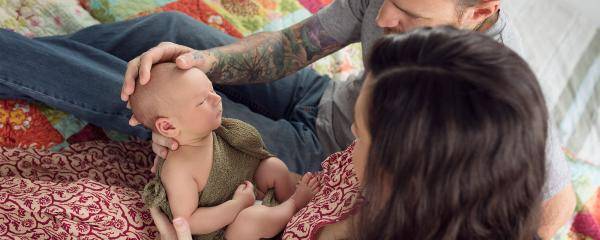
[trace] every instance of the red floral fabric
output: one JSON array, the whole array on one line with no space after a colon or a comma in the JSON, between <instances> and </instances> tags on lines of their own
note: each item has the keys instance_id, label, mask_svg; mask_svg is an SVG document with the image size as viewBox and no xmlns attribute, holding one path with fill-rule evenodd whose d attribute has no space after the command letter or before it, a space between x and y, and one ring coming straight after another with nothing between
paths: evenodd
<instances>
[{"instance_id":1,"label":"red floral fabric","mask_svg":"<svg viewBox=\"0 0 600 240\"><path fill-rule=\"evenodd\" d=\"M63 137L50 123L37 106L21 100L0 100L0 146L11 147L20 147L25 148L29 147L44 148L48 148L63 141Z\"/></svg>"},{"instance_id":2,"label":"red floral fabric","mask_svg":"<svg viewBox=\"0 0 600 240\"><path fill-rule=\"evenodd\" d=\"M146 182L150 179L151 155L148 143L134 142L121 143L96 141L74 144L57 153L43 150L0 147L0 236L8 236L16 238L31 239L156 239L158 235L149 212L144 206L140 193Z\"/></svg>"},{"instance_id":3,"label":"red floral fabric","mask_svg":"<svg viewBox=\"0 0 600 240\"><path fill-rule=\"evenodd\" d=\"M316 239L318 233L321 228L329 224L335 223L343 220L356 211L364 200L360 194L359 183L354 171L354 167L352 161L352 154L354 147L354 143L345 150L334 154L328 157L322 164L323 171L318 175L321 185L321 189L307 205L296 213L287 225L283 235L283 239Z\"/></svg>"}]
</instances>

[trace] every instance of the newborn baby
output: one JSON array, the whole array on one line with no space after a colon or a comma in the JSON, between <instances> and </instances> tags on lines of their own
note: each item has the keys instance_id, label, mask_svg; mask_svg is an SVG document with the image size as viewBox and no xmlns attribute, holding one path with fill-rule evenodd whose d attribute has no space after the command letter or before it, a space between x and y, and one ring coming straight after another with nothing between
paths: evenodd
<instances>
[{"instance_id":1,"label":"newborn baby","mask_svg":"<svg viewBox=\"0 0 600 240\"><path fill-rule=\"evenodd\" d=\"M159 160L156 177L145 187L143 197L148 207L159 207L171 219L181 217L188 221L195 239L250 239L269 238L278 234L297 210L305 206L317 190L319 182L309 174L304 175L295 187L284 163L267 151L257 130L251 126L239 120L222 118L222 108L221 97L215 93L211 82L201 70L194 68L187 70L179 70L174 63L161 63L152 67L151 73L152 79L145 85L137 84L135 92L129 99L133 113L142 124L153 131L174 139L180 144L179 149L168 153L166 160ZM253 205L255 201L255 191L257 196L263 198L263 204L274 202L273 206ZM254 191L253 182L259 188Z\"/></svg>"}]
</instances>

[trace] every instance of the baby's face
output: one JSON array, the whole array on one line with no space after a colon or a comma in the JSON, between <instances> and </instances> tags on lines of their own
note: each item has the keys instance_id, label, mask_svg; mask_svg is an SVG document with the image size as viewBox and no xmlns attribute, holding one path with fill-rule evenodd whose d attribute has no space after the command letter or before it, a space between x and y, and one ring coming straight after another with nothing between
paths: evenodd
<instances>
[{"instance_id":1,"label":"baby's face","mask_svg":"<svg viewBox=\"0 0 600 240\"><path fill-rule=\"evenodd\" d=\"M221 98L214 90L211 82L203 72L195 68L193 68L176 77L178 77L168 91L173 98L173 103L169 112L173 113L172 119L174 126L180 129L181 133L196 134L205 134L216 129L221 125L222 117L222 105Z\"/></svg>"}]
</instances>

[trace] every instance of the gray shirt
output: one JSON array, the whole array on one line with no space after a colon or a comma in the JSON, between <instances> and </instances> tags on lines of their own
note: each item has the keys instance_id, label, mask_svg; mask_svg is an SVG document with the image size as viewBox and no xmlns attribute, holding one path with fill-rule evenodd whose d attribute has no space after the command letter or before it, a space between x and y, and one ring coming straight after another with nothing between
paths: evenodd
<instances>
[{"instance_id":1,"label":"gray shirt","mask_svg":"<svg viewBox=\"0 0 600 240\"><path fill-rule=\"evenodd\" d=\"M323 27L335 41L343 44L361 42L363 53L363 61L368 56L370 48L379 37L383 36L383 30L376 25L376 17L384 0L335 0L332 4L318 12L317 16ZM318 137L323 146L326 153L331 153L340 151L349 145L355 138L349 128L353 122L353 108L364 79L362 75L352 77L346 81L332 81L324 93L320 102L318 116L316 121ZM553 123L551 127L547 150L547 163L548 177L544 192L544 199L549 199L569 183L569 172L565 157L561 150ZM520 38L516 30L511 24L506 14L501 10L498 21L488 30L486 34L509 47L522 56L524 56Z\"/></svg>"}]
</instances>

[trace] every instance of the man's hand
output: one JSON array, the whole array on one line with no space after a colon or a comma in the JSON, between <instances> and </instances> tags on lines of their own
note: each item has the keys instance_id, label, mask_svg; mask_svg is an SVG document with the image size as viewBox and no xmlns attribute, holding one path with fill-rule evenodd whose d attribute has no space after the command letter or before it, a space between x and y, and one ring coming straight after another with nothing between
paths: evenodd
<instances>
[{"instance_id":1,"label":"man's hand","mask_svg":"<svg viewBox=\"0 0 600 240\"><path fill-rule=\"evenodd\" d=\"M130 95L134 92L136 78L142 86L150 80L150 70L153 64L161 62L175 62L179 68L184 69L196 67L205 72L208 77L215 83L222 84L246 84L270 82L284 77L291 74L323 57L340 49L350 43L339 43L325 30L316 16L312 16L302 22L278 32L261 32L244 38L237 42L228 45L206 50L198 51L188 47L168 42L162 43L130 61L125 74L121 95L122 101L128 101ZM134 126L139 123L133 115L129 123Z\"/></svg>"},{"instance_id":2,"label":"man's hand","mask_svg":"<svg viewBox=\"0 0 600 240\"><path fill-rule=\"evenodd\" d=\"M179 146L177 141L171 138L169 138L153 132L152 135L152 149L153 151L156 155L153 166L151 169L151 173L156 173L156 168L158 164L158 158L160 157L164 159L166 159L168 151L168 149L175 150L177 150Z\"/></svg>"},{"instance_id":3,"label":"man's hand","mask_svg":"<svg viewBox=\"0 0 600 240\"><path fill-rule=\"evenodd\" d=\"M188 69L192 67L197 67L204 71L208 71L212 63L206 59L207 55L201 51L197 51L188 47L169 42L163 42L158 45L150 49L132 60L128 63L120 98L124 101L128 101L130 95L134 92L135 84L135 80L139 78L140 84L143 85L147 83L150 79L150 72L152 65L162 62L175 62L180 69Z\"/></svg>"},{"instance_id":4,"label":"man's hand","mask_svg":"<svg viewBox=\"0 0 600 240\"><path fill-rule=\"evenodd\" d=\"M252 183L248 181L244 181L244 183L239 186L235 192L233 197L232 200L237 201L238 201L242 204L243 208L245 208L253 205L255 200L254 189Z\"/></svg>"},{"instance_id":5,"label":"man's hand","mask_svg":"<svg viewBox=\"0 0 600 240\"><path fill-rule=\"evenodd\" d=\"M214 58L209 56L202 51L197 51L191 48L173 43L169 42L162 42L129 62L125 74L121 94L121 99L124 101L128 101L130 95L134 93L136 80L137 78L142 86L150 81L150 71L152 66L157 63L164 62L175 62L180 69L188 69L194 67L198 68L205 72L210 70L211 65L214 60ZM140 123L133 115L128 123L133 126L134 126ZM209 62L209 58L213 60Z\"/></svg>"},{"instance_id":6,"label":"man's hand","mask_svg":"<svg viewBox=\"0 0 600 240\"><path fill-rule=\"evenodd\" d=\"M179 218L174 219L172 225L169 221L166 215L158 208L154 207L155 208L150 208L151 215L160 234L160 239L165 240L191 240L192 238L190 227L188 223L185 219Z\"/></svg>"}]
</instances>

